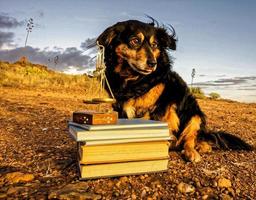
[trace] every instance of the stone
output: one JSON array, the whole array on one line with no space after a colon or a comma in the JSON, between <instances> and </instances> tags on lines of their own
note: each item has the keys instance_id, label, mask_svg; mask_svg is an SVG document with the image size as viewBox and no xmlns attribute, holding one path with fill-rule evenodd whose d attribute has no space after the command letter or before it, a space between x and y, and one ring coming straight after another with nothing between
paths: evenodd
<instances>
[{"instance_id":1,"label":"stone","mask_svg":"<svg viewBox=\"0 0 256 200\"><path fill-rule=\"evenodd\" d=\"M146 197L147 193L147 192L144 188L141 193L141 198L142 198Z\"/></svg>"},{"instance_id":2,"label":"stone","mask_svg":"<svg viewBox=\"0 0 256 200\"><path fill-rule=\"evenodd\" d=\"M182 182L180 183L179 183L177 187L178 191L185 194L186 193L194 193L195 191L195 187L189 184Z\"/></svg>"},{"instance_id":3,"label":"stone","mask_svg":"<svg viewBox=\"0 0 256 200\"><path fill-rule=\"evenodd\" d=\"M117 188L119 188L125 185L126 185L126 184L129 180L128 181L128 177L124 176L124 177L119 178L118 182L115 184Z\"/></svg>"},{"instance_id":4,"label":"stone","mask_svg":"<svg viewBox=\"0 0 256 200\"><path fill-rule=\"evenodd\" d=\"M35 177L34 176L33 174L24 173L20 172L12 172L7 174L6 174L4 178L6 180L4 181L11 184L15 183L24 182L28 182L33 181Z\"/></svg>"},{"instance_id":5,"label":"stone","mask_svg":"<svg viewBox=\"0 0 256 200\"><path fill-rule=\"evenodd\" d=\"M102 197L101 195L95 194L91 192L87 192L88 187L89 187L87 183L85 182L78 182L80 183L70 184L69 184L58 190L53 191L48 195L48 199L58 199L62 200L77 199L82 199L80 200L87 199L93 199L98 200L96 199L101 199Z\"/></svg>"},{"instance_id":6,"label":"stone","mask_svg":"<svg viewBox=\"0 0 256 200\"><path fill-rule=\"evenodd\" d=\"M132 194L131 197L132 200L136 200L137 198L136 194Z\"/></svg>"},{"instance_id":7,"label":"stone","mask_svg":"<svg viewBox=\"0 0 256 200\"><path fill-rule=\"evenodd\" d=\"M16 187L10 187L7 191L7 195L12 195L17 194L15 195L23 193L27 193L28 189L27 187L18 186Z\"/></svg>"},{"instance_id":8,"label":"stone","mask_svg":"<svg viewBox=\"0 0 256 200\"><path fill-rule=\"evenodd\" d=\"M7 194L5 193L0 193L0 199L7 199Z\"/></svg>"},{"instance_id":9,"label":"stone","mask_svg":"<svg viewBox=\"0 0 256 200\"><path fill-rule=\"evenodd\" d=\"M223 188L230 188L232 185L230 180L225 178L220 178L218 181L218 187Z\"/></svg>"},{"instance_id":10,"label":"stone","mask_svg":"<svg viewBox=\"0 0 256 200\"><path fill-rule=\"evenodd\" d=\"M222 200L232 200L234 199L230 196L226 194L222 194L221 197Z\"/></svg>"}]
</instances>

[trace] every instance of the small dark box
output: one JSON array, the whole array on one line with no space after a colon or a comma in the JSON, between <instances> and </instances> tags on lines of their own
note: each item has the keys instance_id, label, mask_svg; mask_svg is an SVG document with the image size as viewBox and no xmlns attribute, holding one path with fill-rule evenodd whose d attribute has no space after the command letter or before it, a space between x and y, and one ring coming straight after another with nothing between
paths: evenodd
<instances>
[{"instance_id":1,"label":"small dark box","mask_svg":"<svg viewBox=\"0 0 256 200\"><path fill-rule=\"evenodd\" d=\"M117 122L118 117L118 113L114 111L108 112L104 112L90 111L87 110L83 111L77 111L73 112L72 121L81 124L95 125L106 124L116 124Z\"/></svg>"}]
</instances>

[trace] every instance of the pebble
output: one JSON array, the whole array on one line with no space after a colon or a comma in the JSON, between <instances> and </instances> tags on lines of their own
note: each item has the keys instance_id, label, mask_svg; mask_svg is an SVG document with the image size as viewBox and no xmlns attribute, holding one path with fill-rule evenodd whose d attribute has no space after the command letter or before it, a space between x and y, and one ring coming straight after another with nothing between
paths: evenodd
<instances>
[{"instance_id":1,"label":"pebble","mask_svg":"<svg viewBox=\"0 0 256 200\"><path fill-rule=\"evenodd\" d=\"M141 193L141 198L144 198L146 196L147 192L144 188L143 191Z\"/></svg>"},{"instance_id":2,"label":"pebble","mask_svg":"<svg viewBox=\"0 0 256 200\"><path fill-rule=\"evenodd\" d=\"M17 186L19 187L10 187L7 191L7 195L19 194L20 193L25 193L28 189L25 187Z\"/></svg>"},{"instance_id":3,"label":"pebble","mask_svg":"<svg viewBox=\"0 0 256 200\"><path fill-rule=\"evenodd\" d=\"M136 194L132 194L131 196L132 200L136 200L137 198Z\"/></svg>"},{"instance_id":4,"label":"pebble","mask_svg":"<svg viewBox=\"0 0 256 200\"><path fill-rule=\"evenodd\" d=\"M124 176L124 177L119 178L118 182L115 184L117 188L119 188L123 185L125 185L128 181L128 177Z\"/></svg>"},{"instance_id":5,"label":"pebble","mask_svg":"<svg viewBox=\"0 0 256 200\"><path fill-rule=\"evenodd\" d=\"M95 194L91 192L86 192L89 186L88 185L86 182L78 182L80 183L70 184L69 184L58 190L53 191L48 195L48 199L60 199L64 200L71 199L93 199L98 200L96 199L101 199L102 197L101 195Z\"/></svg>"},{"instance_id":6,"label":"pebble","mask_svg":"<svg viewBox=\"0 0 256 200\"><path fill-rule=\"evenodd\" d=\"M222 194L221 197L222 200L233 200L233 198L226 194Z\"/></svg>"},{"instance_id":7,"label":"pebble","mask_svg":"<svg viewBox=\"0 0 256 200\"><path fill-rule=\"evenodd\" d=\"M7 194L5 193L0 193L0 199L7 199Z\"/></svg>"},{"instance_id":8,"label":"pebble","mask_svg":"<svg viewBox=\"0 0 256 200\"><path fill-rule=\"evenodd\" d=\"M225 178L220 178L218 181L218 187L223 188L230 188L232 185L230 180Z\"/></svg>"},{"instance_id":9,"label":"pebble","mask_svg":"<svg viewBox=\"0 0 256 200\"><path fill-rule=\"evenodd\" d=\"M25 182L29 182L33 180L35 179L33 178L35 178L33 174L29 174L20 172L12 172L7 174L6 174L4 178L5 182L12 184L14 183Z\"/></svg>"},{"instance_id":10,"label":"pebble","mask_svg":"<svg viewBox=\"0 0 256 200\"><path fill-rule=\"evenodd\" d=\"M195 191L195 187L189 184L182 182L178 184L177 188L179 192L184 193L194 193Z\"/></svg>"},{"instance_id":11,"label":"pebble","mask_svg":"<svg viewBox=\"0 0 256 200\"><path fill-rule=\"evenodd\" d=\"M201 189L200 188L200 192L202 196L208 196L213 194L213 189L210 187L205 187Z\"/></svg>"},{"instance_id":12,"label":"pebble","mask_svg":"<svg viewBox=\"0 0 256 200\"><path fill-rule=\"evenodd\" d=\"M149 192L150 190L150 188L146 186L144 188L146 192Z\"/></svg>"},{"instance_id":13,"label":"pebble","mask_svg":"<svg viewBox=\"0 0 256 200\"><path fill-rule=\"evenodd\" d=\"M120 180L122 183L126 183L128 181L128 177L124 176L125 177L121 177Z\"/></svg>"},{"instance_id":14,"label":"pebble","mask_svg":"<svg viewBox=\"0 0 256 200\"><path fill-rule=\"evenodd\" d=\"M107 185L109 188L113 188L114 184L112 180L111 180L109 181L108 181Z\"/></svg>"},{"instance_id":15,"label":"pebble","mask_svg":"<svg viewBox=\"0 0 256 200\"><path fill-rule=\"evenodd\" d=\"M201 186L200 180L198 178L194 178L194 182L195 182L197 188L200 188Z\"/></svg>"}]
</instances>

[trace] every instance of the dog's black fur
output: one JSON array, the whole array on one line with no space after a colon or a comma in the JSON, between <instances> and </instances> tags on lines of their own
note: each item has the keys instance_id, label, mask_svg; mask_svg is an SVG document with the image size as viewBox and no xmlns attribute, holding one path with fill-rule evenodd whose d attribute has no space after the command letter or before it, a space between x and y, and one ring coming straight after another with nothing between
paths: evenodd
<instances>
[{"instance_id":1,"label":"dog's black fur","mask_svg":"<svg viewBox=\"0 0 256 200\"><path fill-rule=\"evenodd\" d=\"M173 26L159 26L154 20L150 23L146 23L134 20L120 22L108 28L98 37L97 41L105 47L105 53L106 75L117 102L113 107L119 113L119 117L138 118L143 117L149 119L167 121L170 129L170 133L176 135L177 139L177 146L183 147L185 156L188 160L197 162L201 159L196 149L200 144L198 140L205 139L213 141L216 146L228 149L244 149L248 150L252 147L235 136L225 133L211 133L206 130L206 118L199 106L195 98L191 93L187 85L183 80L176 72L172 71L172 62L171 58L168 54L168 50L176 50L176 35ZM208 148L208 144L204 143L204 147Z\"/></svg>"}]
</instances>

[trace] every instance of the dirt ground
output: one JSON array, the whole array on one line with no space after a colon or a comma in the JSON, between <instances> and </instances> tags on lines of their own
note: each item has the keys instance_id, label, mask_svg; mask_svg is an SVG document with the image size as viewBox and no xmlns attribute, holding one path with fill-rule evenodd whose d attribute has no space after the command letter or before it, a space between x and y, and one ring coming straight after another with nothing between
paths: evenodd
<instances>
[{"instance_id":1,"label":"dirt ground","mask_svg":"<svg viewBox=\"0 0 256 200\"><path fill-rule=\"evenodd\" d=\"M76 143L68 136L67 122L73 111L89 108L81 102L85 96L81 93L41 91L0 88L0 199L149 199L252 199L256 199L256 158L255 151L250 152L240 151L216 151L202 156L202 161L196 164L184 161L180 152L170 151L169 170L164 173L146 174L142 175L100 179L84 181L79 181L77 165ZM201 107L208 117L208 129L223 130L242 137L249 143L256 146L256 104L247 104L229 101L199 100Z\"/></svg>"}]
</instances>

